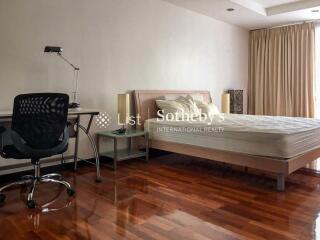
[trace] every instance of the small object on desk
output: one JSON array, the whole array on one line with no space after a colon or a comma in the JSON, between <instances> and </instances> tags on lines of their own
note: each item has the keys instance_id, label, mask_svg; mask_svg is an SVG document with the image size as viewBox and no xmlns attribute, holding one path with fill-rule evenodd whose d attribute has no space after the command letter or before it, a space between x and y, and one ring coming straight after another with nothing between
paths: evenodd
<instances>
[{"instance_id":1,"label":"small object on desk","mask_svg":"<svg viewBox=\"0 0 320 240\"><path fill-rule=\"evenodd\" d=\"M69 108L72 109L76 109L80 107L80 104L79 104L75 102L71 102L73 103L69 103Z\"/></svg>"},{"instance_id":2,"label":"small object on desk","mask_svg":"<svg viewBox=\"0 0 320 240\"><path fill-rule=\"evenodd\" d=\"M113 159L113 169L116 170L117 168L117 162L130 159L136 158L145 157L146 161L148 161L149 157L149 137L148 132L139 130L126 130L123 134L114 133L114 131L106 131L98 132L97 135L97 144L98 148L99 156L104 156ZM112 138L114 142L114 150L109 152L105 152L99 153L100 138L102 138L103 137L108 138ZM131 140L135 137L144 137L145 141L145 151L144 151L137 149L132 149L131 144ZM120 139L127 139L127 149L121 150L118 149L118 140Z\"/></svg>"},{"instance_id":3,"label":"small object on desk","mask_svg":"<svg viewBox=\"0 0 320 240\"><path fill-rule=\"evenodd\" d=\"M119 135L127 133L126 132L126 128L122 128L118 129L114 131L111 132L114 134L118 134Z\"/></svg>"}]
</instances>

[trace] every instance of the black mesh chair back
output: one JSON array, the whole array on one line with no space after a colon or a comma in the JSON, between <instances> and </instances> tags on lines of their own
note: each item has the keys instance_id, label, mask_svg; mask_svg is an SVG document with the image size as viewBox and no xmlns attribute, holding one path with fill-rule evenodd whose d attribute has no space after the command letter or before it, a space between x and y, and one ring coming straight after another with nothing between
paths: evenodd
<instances>
[{"instance_id":1,"label":"black mesh chair back","mask_svg":"<svg viewBox=\"0 0 320 240\"><path fill-rule=\"evenodd\" d=\"M59 93L37 93L35 94L26 94L18 95L14 100L14 105L12 123L12 129L20 135L29 147L36 149L48 149L56 146L64 131L67 121L69 97L68 95Z\"/></svg>"}]
</instances>

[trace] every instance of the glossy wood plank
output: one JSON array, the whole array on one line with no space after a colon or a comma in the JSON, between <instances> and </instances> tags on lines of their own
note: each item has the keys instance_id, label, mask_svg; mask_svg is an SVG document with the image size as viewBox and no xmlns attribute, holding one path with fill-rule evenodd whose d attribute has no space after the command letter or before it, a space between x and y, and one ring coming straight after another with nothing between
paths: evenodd
<instances>
[{"instance_id":1,"label":"glossy wood plank","mask_svg":"<svg viewBox=\"0 0 320 240\"><path fill-rule=\"evenodd\" d=\"M51 207L59 210L41 213L41 209L28 210L24 203L26 195L23 190L14 189L7 192L7 203L0 208L0 239L81 239L148 239L152 240L183 239L191 240L224 239L320 239L320 220L319 216L320 206L320 175L301 170L290 175L287 182L287 191L282 193L274 190L275 181L274 176L251 169L247 172L224 165L220 165L186 156L173 154L151 159L149 164L136 160L119 163L118 172L102 167L103 183L95 183L95 171L90 167L81 167L77 173L66 171L62 174L76 187L77 193L75 198L68 198L63 188L51 185L40 185L36 198L40 203L44 203L60 193L59 198Z\"/></svg>"}]
</instances>

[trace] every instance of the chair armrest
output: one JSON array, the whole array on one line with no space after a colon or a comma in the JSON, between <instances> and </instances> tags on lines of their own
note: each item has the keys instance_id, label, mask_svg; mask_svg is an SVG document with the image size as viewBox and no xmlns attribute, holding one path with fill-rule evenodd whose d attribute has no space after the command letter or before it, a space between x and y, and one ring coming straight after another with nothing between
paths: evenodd
<instances>
[{"instance_id":1,"label":"chair armrest","mask_svg":"<svg viewBox=\"0 0 320 240\"><path fill-rule=\"evenodd\" d=\"M7 129L5 127L1 126L0 127L0 155L3 156L2 153L3 155L3 146L4 148L3 143L3 133L7 131Z\"/></svg>"},{"instance_id":2,"label":"chair armrest","mask_svg":"<svg viewBox=\"0 0 320 240\"><path fill-rule=\"evenodd\" d=\"M0 126L0 134L4 133L6 130L6 128L2 126Z\"/></svg>"}]
</instances>

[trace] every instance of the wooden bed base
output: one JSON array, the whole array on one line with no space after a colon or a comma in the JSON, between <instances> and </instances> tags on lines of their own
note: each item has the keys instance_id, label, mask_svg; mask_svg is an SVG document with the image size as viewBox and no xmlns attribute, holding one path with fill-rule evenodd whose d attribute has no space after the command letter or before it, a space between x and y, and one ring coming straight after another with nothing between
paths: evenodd
<instances>
[{"instance_id":1,"label":"wooden bed base","mask_svg":"<svg viewBox=\"0 0 320 240\"><path fill-rule=\"evenodd\" d=\"M285 191L285 177L296 170L306 166L309 163L320 157L320 148L315 149L301 155L288 159L284 159L239 153L214 149L179 143L154 140L149 140L149 147L161 150L197 157L240 166L253 168L277 174L277 191ZM211 97L209 91L152 91L148 90L146 91L135 91L134 93L136 108L136 114L140 114L142 126L137 126L138 129L143 127L143 122L147 119L156 117L157 108L155 104L155 99L161 96L170 94L183 95L191 93L196 94L202 94L207 101L211 103Z\"/></svg>"},{"instance_id":2,"label":"wooden bed base","mask_svg":"<svg viewBox=\"0 0 320 240\"><path fill-rule=\"evenodd\" d=\"M207 159L230 164L262 170L273 173L277 174L277 191L285 191L285 180L286 176L298 169L305 167L309 163L313 161L320 156L320 148L310 151L302 155L293 158L287 159L281 159L259 156L240 153L218 150L207 148L191 145L169 142L154 140L150 140L149 147L161 150Z\"/></svg>"}]
</instances>

